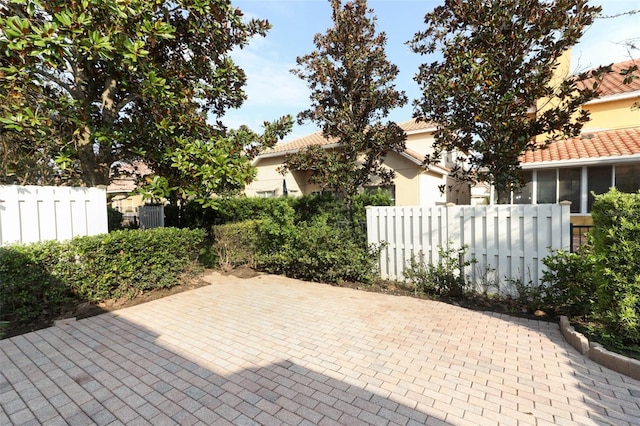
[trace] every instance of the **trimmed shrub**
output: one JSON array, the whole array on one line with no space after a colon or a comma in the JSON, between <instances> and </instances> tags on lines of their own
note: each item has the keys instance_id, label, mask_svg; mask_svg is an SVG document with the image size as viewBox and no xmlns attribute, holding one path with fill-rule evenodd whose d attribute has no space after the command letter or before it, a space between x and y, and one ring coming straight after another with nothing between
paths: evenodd
<instances>
[{"instance_id":1,"label":"trimmed shrub","mask_svg":"<svg viewBox=\"0 0 640 426\"><path fill-rule=\"evenodd\" d=\"M178 284L179 274L195 265L204 234L202 230L190 230L171 228L157 228L150 230L128 230L116 231L106 235L75 238L62 253L63 261L57 263L53 273L67 283L74 292L83 299L93 302L111 298L131 297L148 290L160 288L169 288Z\"/></svg>"},{"instance_id":2,"label":"trimmed shrub","mask_svg":"<svg viewBox=\"0 0 640 426\"><path fill-rule=\"evenodd\" d=\"M626 194L613 189L607 193L596 197L592 212L594 226L591 233L595 263L594 276L597 288L597 300L595 306L595 312L600 320L611 333L617 334L621 339L640 343L640 264L639 260L640 246L640 193Z\"/></svg>"},{"instance_id":3,"label":"trimmed shrub","mask_svg":"<svg viewBox=\"0 0 640 426\"><path fill-rule=\"evenodd\" d=\"M116 230L122 229L123 215L120 211L107 206L108 220L108 231L110 232Z\"/></svg>"},{"instance_id":4,"label":"trimmed shrub","mask_svg":"<svg viewBox=\"0 0 640 426\"><path fill-rule=\"evenodd\" d=\"M277 215L279 210L289 205L289 198L283 198L236 197L234 198L221 198L216 200L216 208L204 207L200 204L194 201L186 203L181 213L180 227L209 229L213 226L228 223L234 223L249 220L254 220L265 219Z\"/></svg>"},{"instance_id":5,"label":"trimmed shrub","mask_svg":"<svg viewBox=\"0 0 640 426\"><path fill-rule=\"evenodd\" d=\"M556 313L571 316L589 316L593 311L596 295L596 286L593 278L594 258L591 252L591 248L587 245L582 247L578 253L571 253L561 250L555 252L542 260L547 269L542 275L542 282L546 284L543 288L543 300L545 309L551 309Z\"/></svg>"},{"instance_id":6,"label":"trimmed shrub","mask_svg":"<svg viewBox=\"0 0 640 426\"><path fill-rule=\"evenodd\" d=\"M0 320L7 321L11 324L23 324L39 318L55 317L61 314L64 306L73 301L74 297L69 287L61 280L53 275L52 270L60 258L63 248L61 243L53 241L27 245L17 245L0 247Z\"/></svg>"},{"instance_id":7,"label":"trimmed shrub","mask_svg":"<svg viewBox=\"0 0 640 426\"><path fill-rule=\"evenodd\" d=\"M205 233L200 230L183 230L172 228L158 228L150 230L122 230L102 235L76 238L67 242L43 242L24 246L19 245L0 247L0 319L16 325L25 324L37 318L56 318L69 303L75 301L97 302L106 299L134 296L151 289L168 288L177 285L181 274L196 269L198 253Z\"/></svg>"},{"instance_id":8,"label":"trimmed shrub","mask_svg":"<svg viewBox=\"0 0 640 426\"><path fill-rule=\"evenodd\" d=\"M326 215L314 218L311 223L303 222L292 228L293 232L287 234L287 239L281 239L284 243L280 246L273 245L270 250L263 251L257 259L257 267L261 270L271 273L283 275L304 280L331 283L344 281L368 283L373 280L378 252L364 247L353 239L349 232L328 224ZM273 226L267 222L265 226Z\"/></svg>"},{"instance_id":9,"label":"trimmed shrub","mask_svg":"<svg viewBox=\"0 0 640 426\"><path fill-rule=\"evenodd\" d=\"M251 267L255 267L256 248L258 239L258 235L259 221L246 221L242 222L225 224L212 227L213 243L213 247L219 267L224 271L228 271L235 267L242 265L247 265Z\"/></svg>"}]
</instances>

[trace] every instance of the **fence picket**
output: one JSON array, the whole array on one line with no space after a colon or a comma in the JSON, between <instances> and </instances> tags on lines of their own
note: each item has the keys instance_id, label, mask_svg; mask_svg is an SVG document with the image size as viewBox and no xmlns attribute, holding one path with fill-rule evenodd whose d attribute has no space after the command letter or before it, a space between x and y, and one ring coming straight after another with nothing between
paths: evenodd
<instances>
[{"instance_id":1,"label":"fence picket","mask_svg":"<svg viewBox=\"0 0 640 426\"><path fill-rule=\"evenodd\" d=\"M0 186L0 246L16 243L29 243L47 240L64 240L83 235L94 235L107 232L107 219L106 196L104 189L91 188L25 186L9 185L11 186Z\"/></svg>"},{"instance_id":2,"label":"fence picket","mask_svg":"<svg viewBox=\"0 0 640 426\"><path fill-rule=\"evenodd\" d=\"M438 251L439 247L458 249L467 245L466 260L476 259L477 263L468 267L465 272L476 282L492 280L490 270L495 270L494 276L504 282L511 279L538 284L544 268L542 261L553 250L569 248L570 239L569 206L550 205L516 205L409 207L367 207L368 240L370 244L386 242L387 246L381 255L380 270L383 279L401 280L411 257L420 255L425 263L434 263L439 260Z\"/></svg>"}]
</instances>

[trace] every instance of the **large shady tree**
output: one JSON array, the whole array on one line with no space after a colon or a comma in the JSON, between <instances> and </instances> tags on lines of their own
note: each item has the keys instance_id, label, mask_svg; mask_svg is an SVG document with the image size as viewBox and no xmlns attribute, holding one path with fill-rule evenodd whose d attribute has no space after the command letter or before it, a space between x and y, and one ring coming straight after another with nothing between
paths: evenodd
<instances>
[{"instance_id":1,"label":"large shady tree","mask_svg":"<svg viewBox=\"0 0 640 426\"><path fill-rule=\"evenodd\" d=\"M23 183L80 183L87 186L108 185L112 164L142 160L156 173L155 194L164 195L178 188L191 195L206 197L212 193L237 190L254 176L249 160L261 147L273 145L291 126L286 118L266 125L265 133L260 135L246 128L230 131L217 121L227 109L239 107L244 100L245 73L228 57L233 48L246 45L252 36L266 34L270 24L266 20L248 19L228 0L5 0L0 5L0 92L3 100L0 107L0 154L3 158L3 177Z\"/></svg>"},{"instance_id":2,"label":"large shady tree","mask_svg":"<svg viewBox=\"0 0 640 426\"><path fill-rule=\"evenodd\" d=\"M462 153L459 165L453 171L453 175L461 180L490 182L495 185L501 201L506 201L510 190L521 184L520 154L528 150L541 149L553 141L578 135L589 114L579 109L581 105L597 96L597 85L586 87L579 82L606 70L574 76L557 72L560 59L580 38L599 13L601 8L588 5L588 0L445 0L444 4L425 15L426 30L417 33L409 43L414 52L425 55L438 52L442 58L421 66L415 78L421 89L421 96L415 103L415 115L439 124L435 137L435 154L426 157L426 162L437 161L443 152L452 151Z\"/></svg>"},{"instance_id":3,"label":"large shady tree","mask_svg":"<svg viewBox=\"0 0 640 426\"><path fill-rule=\"evenodd\" d=\"M348 1L343 6L340 0L331 0L333 25L325 34L316 34L314 40L317 49L310 54L297 58L298 68L291 72L306 81L311 91L311 107L298 115L299 122L310 121L316 123L322 130L324 137L337 144L337 149L325 149L316 145L287 157L284 170L312 170L310 181L317 184L323 189L343 194L348 202L363 186L372 181L387 185L394 179L393 171L387 169L381 164L389 151L403 151L406 137L403 130L395 123L384 120L391 109L405 105L407 101L406 94L396 89L393 83L398 73L398 68L387 60L385 51L386 33L376 33L376 18L365 0Z\"/></svg>"}]
</instances>

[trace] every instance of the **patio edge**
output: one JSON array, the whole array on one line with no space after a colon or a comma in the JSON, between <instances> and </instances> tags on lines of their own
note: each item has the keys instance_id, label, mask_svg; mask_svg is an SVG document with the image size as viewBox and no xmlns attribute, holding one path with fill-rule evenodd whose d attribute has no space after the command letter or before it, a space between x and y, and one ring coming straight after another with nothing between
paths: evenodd
<instances>
[{"instance_id":1,"label":"patio edge","mask_svg":"<svg viewBox=\"0 0 640 426\"><path fill-rule=\"evenodd\" d=\"M591 342L583 335L575 330L566 316L561 316L559 325L565 340L579 352L595 362L619 373L640 381L640 360L633 359L607 350L601 345L595 342Z\"/></svg>"}]
</instances>

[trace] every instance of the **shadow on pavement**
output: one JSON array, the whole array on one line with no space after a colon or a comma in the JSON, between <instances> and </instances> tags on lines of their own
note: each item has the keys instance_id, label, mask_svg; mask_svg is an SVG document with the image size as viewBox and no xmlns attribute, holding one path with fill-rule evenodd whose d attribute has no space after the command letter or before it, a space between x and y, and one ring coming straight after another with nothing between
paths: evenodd
<instances>
[{"instance_id":1,"label":"shadow on pavement","mask_svg":"<svg viewBox=\"0 0 640 426\"><path fill-rule=\"evenodd\" d=\"M559 423L640 424L640 383L604 370L557 340L559 333L527 327L526 320L462 310L433 302L371 294L271 277L260 280L242 280L225 277L209 286L139 306L29 333L0 341L0 424L242 424L492 424L517 420L526 424L544 420ZM502 345L473 329L484 321L506 336ZM546 361L550 366L548 374L538 372ZM528 348L537 341L545 342L538 348ZM554 343L547 345L547 333ZM573 414L566 408L574 403Z\"/></svg>"}]
</instances>

